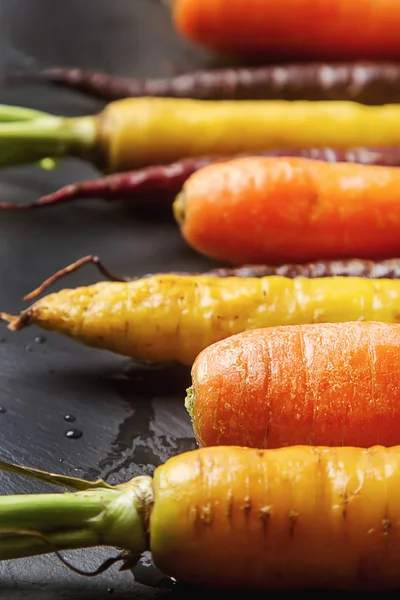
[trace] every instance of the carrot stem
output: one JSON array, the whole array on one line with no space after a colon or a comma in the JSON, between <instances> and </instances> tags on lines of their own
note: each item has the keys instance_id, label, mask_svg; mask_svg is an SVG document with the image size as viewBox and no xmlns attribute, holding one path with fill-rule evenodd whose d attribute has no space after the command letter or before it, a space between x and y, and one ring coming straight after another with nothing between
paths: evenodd
<instances>
[{"instance_id":1,"label":"carrot stem","mask_svg":"<svg viewBox=\"0 0 400 600\"><path fill-rule=\"evenodd\" d=\"M16 164L33 163L49 157L61 158L67 156L85 156L95 144L97 136L96 123L92 117L68 118L60 117L16 107L0 106L0 167L10 166Z\"/></svg>"},{"instance_id":2,"label":"carrot stem","mask_svg":"<svg viewBox=\"0 0 400 600\"><path fill-rule=\"evenodd\" d=\"M136 477L128 483L113 487L98 481L98 487L73 493L69 492L52 494L18 495L0 496L0 561L64 550L98 546L110 546L122 548L135 557L148 549L147 523L152 498L151 477ZM24 467L17 467L18 471L31 478L30 468L25 471Z\"/></svg>"},{"instance_id":3,"label":"carrot stem","mask_svg":"<svg viewBox=\"0 0 400 600\"><path fill-rule=\"evenodd\" d=\"M38 118L47 117L46 113L32 109L29 109L24 107L4 105L0 105L0 122L9 122L26 121L30 121Z\"/></svg>"}]
</instances>

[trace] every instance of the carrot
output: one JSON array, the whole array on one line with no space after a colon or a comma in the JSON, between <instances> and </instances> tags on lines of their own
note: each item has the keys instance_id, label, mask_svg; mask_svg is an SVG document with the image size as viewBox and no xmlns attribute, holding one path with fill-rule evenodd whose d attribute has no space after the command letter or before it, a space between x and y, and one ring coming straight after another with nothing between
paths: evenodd
<instances>
[{"instance_id":1,"label":"carrot","mask_svg":"<svg viewBox=\"0 0 400 600\"><path fill-rule=\"evenodd\" d=\"M142 207L149 205L153 209L155 204L168 207L172 204L175 197L181 190L185 182L193 173L209 164L225 161L233 157L195 157L181 160L167 165L158 165L110 175L96 179L67 185L54 192L29 203L21 204L6 202L0 202L0 210L27 210L67 203L80 199L98 199L102 198L108 201L124 201ZM400 146L395 147L357 147L342 151L331 148L322 148L275 150L259 153L263 156L297 156L330 162L353 162L370 165L393 166L400 166Z\"/></svg>"},{"instance_id":2,"label":"carrot","mask_svg":"<svg viewBox=\"0 0 400 600\"><path fill-rule=\"evenodd\" d=\"M74 68L51 68L36 72L16 72L3 79L3 84L48 82L80 91L107 101L139 96L189 98L208 100L241 100L264 99L309 100L350 100L373 105L396 102L400 102L400 65L395 62L359 62L325 63L312 62L308 63L281 64L249 68L249 67L202 70L177 75L169 78L147 79L143 80Z\"/></svg>"},{"instance_id":3,"label":"carrot","mask_svg":"<svg viewBox=\"0 0 400 600\"><path fill-rule=\"evenodd\" d=\"M64 290L42 297L18 316L0 313L0 319L10 322L9 329L16 331L32 324L73 338L87 345L143 360L157 362L178 362L190 366L200 351L213 343L245 330L272 326L320 322L337 322L358 320L396 322L400 321L400 280L371 280L355 277L339 278L291 279L278 276L258 278L217 278L204 275L194 276L163 274L128 282L101 282L90 286Z\"/></svg>"},{"instance_id":4,"label":"carrot","mask_svg":"<svg viewBox=\"0 0 400 600\"><path fill-rule=\"evenodd\" d=\"M254 157L238 159L207 166L192 175L185 184L174 205L175 215L185 239L195 250L221 261L239 265L246 263L280 263L286 261L303 262L324 259L353 257L375 259L390 258L400 251L400 169L383 167L341 163L333 164L301 158L276 158Z\"/></svg>"},{"instance_id":5,"label":"carrot","mask_svg":"<svg viewBox=\"0 0 400 600\"><path fill-rule=\"evenodd\" d=\"M0 548L0 559L6 560L63 550L105 545L124 549L120 555L106 562L97 572L118 561L122 563L121 569L131 568L143 552L151 550L154 563L161 571L181 582L212 588L279 589L297 588L378 590L399 588L400 582L398 565L399 541L400 447L336 448L302 446L265 450L229 446L200 449L173 457L155 470L153 477L137 477L124 484L111 486L102 481L93 483L68 477L63 477L2 463L2 468L81 491L76 492L0 497L0 522L5 530Z\"/></svg>"},{"instance_id":6,"label":"carrot","mask_svg":"<svg viewBox=\"0 0 400 600\"><path fill-rule=\"evenodd\" d=\"M269 276L279 276L293 279L298 278L349 277L358 277L370 279L400 279L400 259L395 258L381 261L372 261L355 259L338 261L318 261L314 263L271 265L246 265L236 268L218 268L209 270L202 273L198 272L169 272L170 275L187 276L204 276L222 278L234 277L243 278L259 278ZM42 294L47 288L63 277L78 270L84 265L93 264L107 280L117 282L128 282L148 277L153 277L157 274L150 274L134 277L130 277L115 273L105 266L98 256L88 255L61 269L47 279L32 292L25 296L24 300L31 300Z\"/></svg>"},{"instance_id":7,"label":"carrot","mask_svg":"<svg viewBox=\"0 0 400 600\"><path fill-rule=\"evenodd\" d=\"M225 445L239 445L260 448L274 448L293 445L355 446L366 447L376 444L388 446L400 444L400 324L372 322L307 324L246 331L214 344L202 351L195 361L192 370L192 386L188 391L186 405L191 415L197 441L202 446Z\"/></svg>"},{"instance_id":8,"label":"carrot","mask_svg":"<svg viewBox=\"0 0 400 600\"><path fill-rule=\"evenodd\" d=\"M398 34L400 23L400 8L397 0L322 0L317 3L313 0L200 0L172 0L173 21L178 32L194 42L219 51L242 55L280 59L356 60L365 59L400 59L400 45Z\"/></svg>"},{"instance_id":9,"label":"carrot","mask_svg":"<svg viewBox=\"0 0 400 600\"><path fill-rule=\"evenodd\" d=\"M290 278L297 278L301 277L308 278L335 277L358 277L372 279L400 279L400 259L392 259L380 261L372 261L357 259L351 259L349 260L325 261L317 261L313 263L273 265L246 265L236 268L223 268L213 269L202 274L219 277L262 277L274 275Z\"/></svg>"},{"instance_id":10,"label":"carrot","mask_svg":"<svg viewBox=\"0 0 400 600\"><path fill-rule=\"evenodd\" d=\"M272 100L260 101L203 101L199 100L143 97L111 102L99 115L71 118L48 115L21 121L0 124L0 166L13 165L38 161L46 157L60 158L67 156L77 156L93 163L101 169L109 173L157 164L165 164L184 158L203 156L231 156L235 154L264 152L278 148L285 150L296 148L331 147L344 150L358 146L400 146L400 104L377 106L367 106L352 102L320 102ZM12 116L14 107L5 107Z\"/></svg>"}]
</instances>

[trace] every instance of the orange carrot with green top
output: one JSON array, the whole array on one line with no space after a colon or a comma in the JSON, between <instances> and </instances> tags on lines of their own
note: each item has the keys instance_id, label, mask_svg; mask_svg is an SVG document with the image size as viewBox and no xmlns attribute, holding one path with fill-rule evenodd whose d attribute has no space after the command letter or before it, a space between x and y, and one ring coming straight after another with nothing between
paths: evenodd
<instances>
[{"instance_id":1,"label":"orange carrot with green top","mask_svg":"<svg viewBox=\"0 0 400 600\"><path fill-rule=\"evenodd\" d=\"M377 322L347 322L293 325L247 331L211 345L199 354L192 368L192 386L188 391L186 405L192 417L196 439L202 446L225 445L238 445L263 448L274 448L293 445L353 446L366 447L376 444L388 446L400 444L400 325Z\"/></svg>"},{"instance_id":2,"label":"orange carrot with green top","mask_svg":"<svg viewBox=\"0 0 400 600\"><path fill-rule=\"evenodd\" d=\"M325 60L400 59L400 5L398 0L302 0L168 0L172 7L173 19L178 32L192 41L215 50L259 58Z\"/></svg>"},{"instance_id":3,"label":"orange carrot with green top","mask_svg":"<svg viewBox=\"0 0 400 600\"><path fill-rule=\"evenodd\" d=\"M234 264L259 263L306 262L316 260L351 258L381 259L396 256L400 250L400 168L338 163L334 164L297 157L289 158L251 157L212 164L201 169L189 177L174 204L174 212L186 240L196 250L219 261Z\"/></svg>"}]
</instances>

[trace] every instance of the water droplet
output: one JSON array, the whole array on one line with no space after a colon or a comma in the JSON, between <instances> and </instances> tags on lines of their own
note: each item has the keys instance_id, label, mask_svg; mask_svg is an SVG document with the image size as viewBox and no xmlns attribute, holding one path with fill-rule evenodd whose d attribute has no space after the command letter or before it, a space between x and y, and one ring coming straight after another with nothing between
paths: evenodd
<instances>
[{"instance_id":1,"label":"water droplet","mask_svg":"<svg viewBox=\"0 0 400 600\"><path fill-rule=\"evenodd\" d=\"M49 369L49 374L52 375L56 372L52 369L50 371Z\"/></svg>"},{"instance_id":2,"label":"water droplet","mask_svg":"<svg viewBox=\"0 0 400 600\"><path fill-rule=\"evenodd\" d=\"M114 589L112 588L108 588L107 590L108 594L112 594L114 593Z\"/></svg>"},{"instance_id":3,"label":"water droplet","mask_svg":"<svg viewBox=\"0 0 400 600\"><path fill-rule=\"evenodd\" d=\"M38 336L34 338L34 342L38 344L41 344L45 342L46 340L47 339L43 336Z\"/></svg>"},{"instance_id":4,"label":"water droplet","mask_svg":"<svg viewBox=\"0 0 400 600\"><path fill-rule=\"evenodd\" d=\"M59 460L60 463L63 463L64 461L63 457L62 459L61 457Z\"/></svg>"},{"instance_id":5,"label":"water droplet","mask_svg":"<svg viewBox=\"0 0 400 600\"><path fill-rule=\"evenodd\" d=\"M0 407L0 414L4 414L6 413L6 409L4 407Z\"/></svg>"},{"instance_id":6,"label":"water droplet","mask_svg":"<svg viewBox=\"0 0 400 600\"><path fill-rule=\"evenodd\" d=\"M83 435L81 430L77 429L70 429L72 430L68 430L65 434L66 437L70 439L79 439Z\"/></svg>"},{"instance_id":7,"label":"water droplet","mask_svg":"<svg viewBox=\"0 0 400 600\"><path fill-rule=\"evenodd\" d=\"M26 345L25 348L26 352L30 352L32 351L32 347L30 345Z\"/></svg>"},{"instance_id":8,"label":"water droplet","mask_svg":"<svg viewBox=\"0 0 400 600\"><path fill-rule=\"evenodd\" d=\"M71 414L68 414L64 416L64 420L68 422L75 422L76 418L75 416Z\"/></svg>"},{"instance_id":9,"label":"water droplet","mask_svg":"<svg viewBox=\"0 0 400 600\"><path fill-rule=\"evenodd\" d=\"M0 337L0 343L5 343L6 341L7 340L3 337Z\"/></svg>"}]
</instances>

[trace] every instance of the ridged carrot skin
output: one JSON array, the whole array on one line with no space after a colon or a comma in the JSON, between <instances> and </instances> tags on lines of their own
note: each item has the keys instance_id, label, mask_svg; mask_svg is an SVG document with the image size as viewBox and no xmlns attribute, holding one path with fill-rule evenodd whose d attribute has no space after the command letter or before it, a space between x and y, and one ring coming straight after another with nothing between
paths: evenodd
<instances>
[{"instance_id":1,"label":"ridged carrot skin","mask_svg":"<svg viewBox=\"0 0 400 600\"><path fill-rule=\"evenodd\" d=\"M195 156L231 156L235 154L263 152L276 149L308 148L328 146L338 149L346 149L358 146L400 146L400 104L377 106L366 106L352 102L268 101L207 101L183 99L145 97L126 99L110 103L97 120L98 129L97 150L104 158L105 169L109 172L118 172L148 165L163 164Z\"/></svg>"},{"instance_id":2,"label":"ridged carrot skin","mask_svg":"<svg viewBox=\"0 0 400 600\"><path fill-rule=\"evenodd\" d=\"M379 446L367 449L349 447L337 448L295 446L276 450L261 450L232 447L205 448L174 457L154 472L154 505L151 517L150 539L153 559L159 568L179 580L213 587L283 589L289 588L350 589L379 589L398 588L400 584L398 563L400 548L400 447L386 448Z\"/></svg>"},{"instance_id":3,"label":"ridged carrot skin","mask_svg":"<svg viewBox=\"0 0 400 600\"><path fill-rule=\"evenodd\" d=\"M304 279L292 279L276 276L260 278L221 278L201 276L157 275L128 283L102 282L91 286L65 290L43 297L17 317L0 312L0 318L11 322L10 329L17 330L31 324L69 336L87 345L112 351L123 355L156 362L174 361L191 365L200 351L213 343L246 330L273 326L320 322L334 322L364 320L370 321L397 322L400 318L400 280L375 280L346 277Z\"/></svg>"},{"instance_id":4,"label":"ridged carrot skin","mask_svg":"<svg viewBox=\"0 0 400 600\"><path fill-rule=\"evenodd\" d=\"M345 323L326 323L262 329L244 332L212 345L199 354L192 368L193 387L189 389L186 405L192 416L196 438L201 446L236 445L260 448L276 448L292 445L356 446L367 447L377 444L391 446L400 444L400 325L380 322L349 322Z\"/></svg>"},{"instance_id":5,"label":"ridged carrot skin","mask_svg":"<svg viewBox=\"0 0 400 600\"><path fill-rule=\"evenodd\" d=\"M307 262L315 260L349 258L354 257L372 259L390 258L397 255L400 249L400 168L338 163L333 164L301 158L276 158L254 157L233 160L207 166L193 174L187 181L174 204L174 211L184 237L189 244L198 251L222 262L238 265L249 263Z\"/></svg>"},{"instance_id":6,"label":"ridged carrot skin","mask_svg":"<svg viewBox=\"0 0 400 600\"><path fill-rule=\"evenodd\" d=\"M330 60L373 59L400 59L400 44L398 33L400 26L400 6L396 0L312 0L172 0L173 19L178 32L193 41L210 48L235 54L281 58Z\"/></svg>"}]
</instances>

